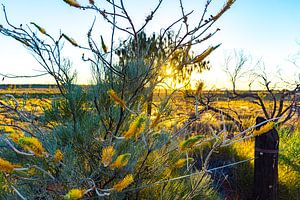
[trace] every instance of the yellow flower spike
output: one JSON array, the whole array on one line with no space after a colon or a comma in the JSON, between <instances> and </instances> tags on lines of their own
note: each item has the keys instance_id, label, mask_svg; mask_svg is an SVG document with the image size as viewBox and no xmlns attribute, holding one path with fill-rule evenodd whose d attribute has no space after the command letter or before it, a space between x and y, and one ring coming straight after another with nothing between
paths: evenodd
<instances>
[{"instance_id":1,"label":"yellow flower spike","mask_svg":"<svg viewBox=\"0 0 300 200\"><path fill-rule=\"evenodd\" d=\"M195 64L195 63L199 63L201 62L208 56L217 48L221 45L220 44L214 47L210 47L208 48L203 52L199 55L194 58L192 62Z\"/></svg>"},{"instance_id":2,"label":"yellow flower spike","mask_svg":"<svg viewBox=\"0 0 300 200\"><path fill-rule=\"evenodd\" d=\"M121 168L127 165L131 156L131 154L130 153L127 153L123 154L117 157L117 158L114 163L113 162L110 166L111 169L117 168Z\"/></svg>"},{"instance_id":3,"label":"yellow flower spike","mask_svg":"<svg viewBox=\"0 0 300 200\"><path fill-rule=\"evenodd\" d=\"M203 136L199 135L201 136L192 136L186 140L182 141L179 146L181 148L179 149L183 151L189 148L192 148L199 140L203 138Z\"/></svg>"},{"instance_id":4,"label":"yellow flower spike","mask_svg":"<svg viewBox=\"0 0 300 200\"><path fill-rule=\"evenodd\" d=\"M115 154L114 146L113 148L113 146L109 146L102 149L102 157L101 155L102 160L101 161L105 168L106 167L112 162L113 155Z\"/></svg>"},{"instance_id":5,"label":"yellow flower spike","mask_svg":"<svg viewBox=\"0 0 300 200\"><path fill-rule=\"evenodd\" d=\"M124 136L126 140L130 139L136 132L138 128L137 129L137 124L135 123L131 123L133 124L130 124L128 131L123 134L123 136Z\"/></svg>"},{"instance_id":6,"label":"yellow flower spike","mask_svg":"<svg viewBox=\"0 0 300 200\"><path fill-rule=\"evenodd\" d=\"M9 138L16 143L18 143L18 140L23 137L24 137L24 133L18 133L14 132L16 133L12 133L8 135L8 139Z\"/></svg>"},{"instance_id":7,"label":"yellow flower spike","mask_svg":"<svg viewBox=\"0 0 300 200\"><path fill-rule=\"evenodd\" d=\"M15 168L19 168L22 166L12 164L12 163L8 161L1 158L0 159L0 171L2 172L11 173Z\"/></svg>"},{"instance_id":8,"label":"yellow flower spike","mask_svg":"<svg viewBox=\"0 0 300 200\"><path fill-rule=\"evenodd\" d=\"M42 34L46 34L46 30L35 23L33 22L30 23L33 24Z\"/></svg>"},{"instance_id":9,"label":"yellow flower spike","mask_svg":"<svg viewBox=\"0 0 300 200\"><path fill-rule=\"evenodd\" d=\"M120 192L127 187L134 181L133 176L132 174L129 174L125 176L124 179L123 179L113 186L113 189L119 192Z\"/></svg>"},{"instance_id":10,"label":"yellow flower spike","mask_svg":"<svg viewBox=\"0 0 300 200\"><path fill-rule=\"evenodd\" d=\"M105 54L106 53L108 52L107 47L104 42L102 35L101 37L101 42L102 48Z\"/></svg>"},{"instance_id":11,"label":"yellow flower spike","mask_svg":"<svg viewBox=\"0 0 300 200\"><path fill-rule=\"evenodd\" d=\"M54 160L55 162L59 162L62 161L63 157L63 152L62 154L61 150L58 149L58 151L57 149L54 155Z\"/></svg>"},{"instance_id":12,"label":"yellow flower spike","mask_svg":"<svg viewBox=\"0 0 300 200\"><path fill-rule=\"evenodd\" d=\"M26 150L31 151L36 155L38 156L42 156L42 155L45 151L45 150L42 145L40 141L36 138L30 137L23 137L18 139L18 144L23 148Z\"/></svg>"},{"instance_id":13,"label":"yellow flower spike","mask_svg":"<svg viewBox=\"0 0 300 200\"><path fill-rule=\"evenodd\" d=\"M5 132L8 133L14 133L16 131L14 127L12 126L5 126L4 129Z\"/></svg>"},{"instance_id":14,"label":"yellow flower spike","mask_svg":"<svg viewBox=\"0 0 300 200\"><path fill-rule=\"evenodd\" d=\"M85 190L77 189L73 189L69 191L64 197L65 200L76 200L81 199L84 195Z\"/></svg>"},{"instance_id":15,"label":"yellow flower spike","mask_svg":"<svg viewBox=\"0 0 300 200\"><path fill-rule=\"evenodd\" d=\"M140 134L144 131L145 127L145 123L147 118L143 115L142 115L138 117L130 124L128 131L123 134L123 135L125 138L127 140L134 136L135 134L136 138L138 138Z\"/></svg>"},{"instance_id":16,"label":"yellow flower spike","mask_svg":"<svg viewBox=\"0 0 300 200\"><path fill-rule=\"evenodd\" d=\"M221 17L231 6L235 1L236 0L227 0L227 1L223 7L216 15L211 18L215 21Z\"/></svg>"},{"instance_id":17,"label":"yellow flower spike","mask_svg":"<svg viewBox=\"0 0 300 200\"><path fill-rule=\"evenodd\" d=\"M259 128L259 130L254 130L252 134L254 135L252 136L258 136L263 134L266 133L274 128L275 124L275 122L271 121L267 123Z\"/></svg>"},{"instance_id":18,"label":"yellow flower spike","mask_svg":"<svg viewBox=\"0 0 300 200\"><path fill-rule=\"evenodd\" d=\"M115 103L119 105L123 108L126 108L126 104L125 104L124 100L123 100L118 96L114 90L110 89L111 90L107 90L109 91L107 92L110 98L115 101Z\"/></svg>"},{"instance_id":19,"label":"yellow flower spike","mask_svg":"<svg viewBox=\"0 0 300 200\"><path fill-rule=\"evenodd\" d=\"M79 8L82 6L75 0L62 0L71 6L74 7Z\"/></svg>"},{"instance_id":20,"label":"yellow flower spike","mask_svg":"<svg viewBox=\"0 0 300 200\"><path fill-rule=\"evenodd\" d=\"M190 163L194 161L194 159L192 158L187 158L189 159L183 158L181 159L179 159L175 164L175 168L182 168L188 161Z\"/></svg>"},{"instance_id":21,"label":"yellow flower spike","mask_svg":"<svg viewBox=\"0 0 300 200\"><path fill-rule=\"evenodd\" d=\"M63 33L62 36L69 42L74 46L76 47L79 46L77 42L72 38L69 37Z\"/></svg>"}]
</instances>

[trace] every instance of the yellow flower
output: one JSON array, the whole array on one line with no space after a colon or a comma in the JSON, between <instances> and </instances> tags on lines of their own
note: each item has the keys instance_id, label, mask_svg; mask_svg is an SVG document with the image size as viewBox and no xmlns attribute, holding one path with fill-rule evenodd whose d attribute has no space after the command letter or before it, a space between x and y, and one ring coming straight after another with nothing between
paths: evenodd
<instances>
[{"instance_id":1,"label":"yellow flower","mask_svg":"<svg viewBox=\"0 0 300 200\"><path fill-rule=\"evenodd\" d=\"M113 163L110 165L111 169L117 168L121 168L127 165L131 156L131 154L129 153L125 153L127 154L123 154L119 156L118 156L114 163Z\"/></svg>"},{"instance_id":2,"label":"yellow flower","mask_svg":"<svg viewBox=\"0 0 300 200\"><path fill-rule=\"evenodd\" d=\"M78 46L78 43L72 38L71 38L63 33L62 36L69 42L74 46L76 46L74 47Z\"/></svg>"},{"instance_id":3,"label":"yellow flower","mask_svg":"<svg viewBox=\"0 0 300 200\"><path fill-rule=\"evenodd\" d=\"M5 126L4 131L7 133L12 133L16 132L16 129L12 126Z\"/></svg>"},{"instance_id":4,"label":"yellow flower","mask_svg":"<svg viewBox=\"0 0 300 200\"><path fill-rule=\"evenodd\" d=\"M253 132L253 136L258 136L263 134L266 133L274 128L275 124L275 122L271 121L267 123L259 128L258 130L254 130Z\"/></svg>"},{"instance_id":5,"label":"yellow flower","mask_svg":"<svg viewBox=\"0 0 300 200\"><path fill-rule=\"evenodd\" d=\"M191 163L189 162L193 162L194 159L192 158L187 158L189 159L183 158L181 159L179 159L175 164L175 168L182 168L187 162Z\"/></svg>"},{"instance_id":6,"label":"yellow flower","mask_svg":"<svg viewBox=\"0 0 300 200\"><path fill-rule=\"evenodd\" d=\"M86 191L79 189L73 189L69 191L64 197L64 199L69 200L76 200L80 199L84 196L84 192Z\"/></svg>"},{"instance_id":7,"label":"yellow flower","mask_svg":"<svg viewBox=\"0 0 300 200\"><path fill-rule=\"evenodd\" d=\"M29 137L21 137L23 138L19 138L18 142L22 148L23 147L25 150L30 151L31 151L38 156L42 156L42 155L45 151L41 143L37 138Z\"/></svg>"},{"instance_id":8,"label":"yellow flower","mask_svg":"<svg viewBox=\"0 0 300 200\"><path fill-rule=\"evenodd\" d=\"M101 159L102 164L106 167L111 163L113 156L115 153L114 147L113 146L109 146L102 149L102 157L101 155L102 161Z\"/></svg>"},{"instance_id":9,"label":"yellow flower","mask_svg":"<svg viewBox=\"0 0 300 200\"><path fill-rule=\"evenodd\" d=\"M105 54L106 53L108 52L107 47L104 42L102 35L101 37L101 42L102 48Z\"/></svg>"},{"instance_id":10,"label":"yellow flower","mask_svg":"<svg viewBox=\"0 0 300 200\"><path fill-rule=\"evenodd\" d=\"M115 101L116 104L118 104L123 108L127 107L126 106L125 102L118 96L114 90L110 89L111 90L107 90L109 91L107 92L110 98Z\"/></svg>"},{"instance_id":11,"label":"yellow flower","mask_svg":"<svg viewBox=\"0 0 300 200\"><path fill-rule=\"evenodd\" d=\"M33 22L30 23L33 24L42 34L46 34L46 30L35 23Z\"/></svg>"},{"instance_id":12,"label":"yellow flower","mask_svg":"<svg viewBox=\"0 0 300 200\"><path fill-rule=\"evenodd\" d=\"M227 1L223 7L216 15L211 18L215 21L221 17L231 6L235 1L236 0L227 0Z\"/></svg>"},{"instance_id":13,"label":"yellow flower","mask_svg":"<svg viewBox=\"0 0 300 200\"><path fill-rule=\"evenodd\" d=\"M22 133L15 133L17 132L9 134L8 138L12 139L15 143L18 143L18 140L23 137L24 137L24 134Z\"/></svg>"},{"instance_id":14,"label":"yellow flower","mask_svg":"<svg viewBox=\"0 0 300 200\"><path fill-rule=\"evenodd\" d=\"M113 189L119 192L121 191L129 185L134 181L133 176L132 174L128 174L130 175L126 175L124 179L120 181L116 184L113 187Z\"/></svg>"},{"instance_id":15,"label":"yellow flower","mask_svg":"<svg viewBox=\"0 0 300 200\"><path fill-rule=\"evenodd\" d=\"M10 173L15 169L13 168L18 168L22 166L16 165L15 165L6 160L5 160L1 158L0 159L0 171L3 172Z\"/></svg>"},{"instance_id":16,"label":"yellow flower","mask_svg":"<svg viewBox=\"0 0 300 200\"><path fill-rule=\"evenodd\" d=\"M192 136L186 140L182 141L179 146L181 148L179 149L183 151L189 148L191 148L202 138L204 137L200 135L201 136Z\"/></svg>"},{"instance_id":17,"label":"yellow flower","mask_svg":"<svg viewBox=\"0 0 300 200\"><path fill-rule=\"evenodd\" d=\"M78 8L82 7L81 6L76 0L62 0L71 6Z\"/></svg>"},{"instance_id":18,"label":"yellow flower","mask_svg":"<svg viewBox=\"0 0 300 200\"><path fill-rule=\"evenodd\" d=\"M63 152L62 154L61 150L58 149L58 151L57 149L54 155L54 161L56 162L60 162L63 158Z\"/></svg>"},{"instance_id":19,"label":"yellow flower","mask_svg":"<svg viewBox=\"0 0 300 200\"><path fill-rule=\"evenodd\" d=\"M130 125L128 131L123 134L123 136L126 138L124 139L129 139L133 136L135 135L136 137L137 138L145 128L145 125L146 117L142 115L142 116L137 117Z\"/></svg>"},{"instance_id":20,"label":"yellow flower","mask_svg":"<svg viewBox=\"0 0 300 200\"><path fill-rule=\"evenodd\" d=\"M124 136L126 140L131 138L136 132L138 128L137 129L136 123L131 123L133 124L130 124L128 131L123 134L123 136Z\"/></svg>"},{"instance_id":21,"label":"yellow flower","mask_svg":"<svg viewBox=\"0 0 300 200\"><path fill-rule=\"evenodd\" d=\"M193 59L193 63L199 63L203 61L206 57L212 53L215 48L214 47L210 47L207 49L199 55L197 56Z\"/></svg>"}]
</instances>

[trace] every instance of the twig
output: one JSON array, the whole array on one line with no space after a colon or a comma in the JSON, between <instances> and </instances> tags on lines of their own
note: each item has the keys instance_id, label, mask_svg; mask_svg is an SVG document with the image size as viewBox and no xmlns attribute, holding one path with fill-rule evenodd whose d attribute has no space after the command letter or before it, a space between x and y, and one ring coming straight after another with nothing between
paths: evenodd
<instances>
[{"instance_id":1,"label":"twig","mask_svg":"<svg viewBox=\"0 0 300 200\"><path fill-rule=\"evenodd\" d=\"M7 139L6 139L0 138L1 139L3 139L4 142L8 144L11 149L18 154L29 156L34 156L34 153L27 153L20 151L14 147L14 145Z\"/></svg>"},{"instance_id":2,"label":"twig","mask_svg":"<svg viewBox=\"0 0 300 200\"><path fill-rule=\"evenodd\" d=\"M15 187L11 185L10 187L11 187L22 200L26 200L28 199L24 197Z\"/></svg>"}]
</instances>

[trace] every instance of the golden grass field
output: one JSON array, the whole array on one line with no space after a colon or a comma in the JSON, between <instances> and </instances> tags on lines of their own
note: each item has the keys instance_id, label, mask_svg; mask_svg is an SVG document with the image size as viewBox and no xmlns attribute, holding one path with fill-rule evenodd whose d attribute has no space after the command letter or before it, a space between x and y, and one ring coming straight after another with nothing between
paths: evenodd
<instances>
[{"instance_id":1,"label":"golden grass field","mask_svg":"<svg viewBox=\"0 0 300 200\"><path fill-rule=\"evenodd\" d=\"M297 130L288 137L284 134L291 134L289 133L281 133L280 154L279 168L280 196L284 198L290 195L300 195L300 164L299 160L293 160L296 154L299 150L300 141L299 136L299 128L298 118L294 118L285 125L285 130ZM59 93L58 88L30 88L26 89L19 88L15 89L0 89L1 101L9 102L10 107L16 107L16 102L11 98L3 96L9 94L15 95L19 105L18 109L22 110L34 115L42 115L44 108L51 106L51 98ZM231 101L221 100L213 103L213 105L228 112L241 120L244 127L249 127L255 124L255 117L262 114L261 109L256 105L248 101L242 100ZM183 93L178 92L171 101L170 105L173 111L171 111L171 118L164 123L159 125L160 128L179 128L195 111L194 99L185 99ZM200 116L199 120L191 131L201 132L202 134L208 131L208 125L216 129L220 128L222 123L222 117L218 113L208 112ZM252 139L238 143L233 144L230 151L236 159L246 159L254 157L254 143ZM0 128L5 132L14 132L15 126L27 128L28 123L19 121L15 121L15 115L11 113L1 110L0 117ZM240 179L236 180L245 186L240 188L251 194L251 177L253 174L253 161L242 166L235 172ZM158 104L165 96L162 92L154 95L154 104ZM230 122L225 120L226 125L231 126ZM293 146L295 143L299 146ZM199 109L203 108L200 105ZM156 112L154 108L154 113Z\"/></svg>"}]
</instances>

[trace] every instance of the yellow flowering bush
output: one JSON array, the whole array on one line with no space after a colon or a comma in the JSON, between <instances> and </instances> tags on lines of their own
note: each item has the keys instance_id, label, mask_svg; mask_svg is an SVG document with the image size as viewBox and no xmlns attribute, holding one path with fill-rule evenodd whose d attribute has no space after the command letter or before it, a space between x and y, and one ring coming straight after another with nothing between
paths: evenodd
<instances>
[{"instance_id":1,"label":"yellow flowering bush","mask_svg":"<svg viewBox=\"0 0 300 200\"><path fill-rule=\"evenodd\" d=\"M144 32L149 21L153 19L156 12L160 8L161 0L156 7L145 19L145 26L137 27L129 15L123 1L111 1L99 2L91 0L85 2L76 0L63 0L63 6L77 8L84 12L96 11L92 12L105 20L110 27L98 28L98 17L87 31L87 43L83 44L81 40L73 39L77 35L71 35L63 30L56 37L34 21L27 26L15 26L7 20L5 25L0 27L0 34L11 37L27 48L46 72L53 78L56 85L56 94L39 94L45 106L38 107L34 103L24 106L12 95L6 95L7 105L1 98L0 115L8 116L19 124L6 127L10 127L1 136L1 141L6 148L0 152L0 167L13 192L0 193L0 199L66 199L71 200L87 198L95 199L148 199L167 199L200 198L202 190L193 185L189 175L194 176L199 168L193 166L180 170L188 163L192 163L188 150L201 142L203 135L192 136L186 117L179 119L175 118L172 100L177 95L175 89L170 89L166 80L165 68L170 67L182 80L194 70L200 71L207 68L204 61L219 45L206 47L204 52L195 57L192 47L201 40L200 36L208 30L203 26L187 26L187 16L161 32L148 35ZM83 52L81 60L90 64L93 78L90 85L78 85L76 81L81 74L72 69L72 61L64 57L69 53L62 51L65 43L72 44L66 49L75 48ZM199 38L187 37L181 33L175 35L172 29L177 23L188 27ZM233 1L227 1L226 6L213 17L207 19L211 23L221 16L231 5ZM111 31L111 40L105 44L108 31ZM159 89L166 90L162 96L155 95ZM130 27L123 25L123 21L129 22ZM22 167L18 167L12 163L20 163ZM205 40L214 35L212 31ZM200 94L203 85L197 89ZM47 96L48 100L43 99L43 95ZM101 31L95 35L94 30ZM197 24L202 24L201 18Z\"/></svg>"}]
</instances>

